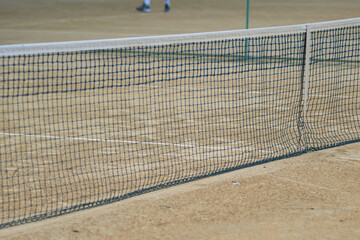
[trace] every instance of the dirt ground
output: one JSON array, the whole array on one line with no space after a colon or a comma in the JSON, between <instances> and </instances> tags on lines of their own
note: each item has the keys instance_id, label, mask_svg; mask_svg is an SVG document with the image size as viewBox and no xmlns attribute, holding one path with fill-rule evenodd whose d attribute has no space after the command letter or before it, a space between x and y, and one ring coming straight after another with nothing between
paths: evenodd
<instances>
[{"instance_id":1,"label":"dirt ground","mask_svg":"<svg viewBox=\"0 0 360 240\"><path fill-rule=\"evenodd\" d=\"M41 221L0 230L0 239L360 239L360 142L344 146L306 154L228 173L161 190L107 205ZM152 12L148 14L138 13L134 9L142 2L130 0L106 0L102 1L90 0L0 0L0 44L27 43L127 37L236 29L245 28L245 1L231 0L218 1L214 0L201 0L197 1L185 0L172 0L172 12L164 14L162 0L152 0ZM358 0L320 0L316 1L282 0L271 1L265 0L258 0L251 3L250 28L263 27L333 20L359 16L360 4Z\"/></svg>"},{"instance_id":2,"label":"dirt ground","mask_svg":"<svg viewBox=\"0 0 360 240\"><path fill-rule=\"evenodd\" d=\"M142 0L31 0L0 0L0 44L29 43L97 39L131 37L151 35L217 31L225 30L242 29L246 27L246 0L196 0L172 0L172 10L169 14L163 12L163 0L152 0L152 11L149 15L136 12L135 8L140 5ZM249 27L253 28L299 24L348 18L359 17L360 5L359 0L300 0L251 0L250 5Z\"/></svg>"}]
</instances>

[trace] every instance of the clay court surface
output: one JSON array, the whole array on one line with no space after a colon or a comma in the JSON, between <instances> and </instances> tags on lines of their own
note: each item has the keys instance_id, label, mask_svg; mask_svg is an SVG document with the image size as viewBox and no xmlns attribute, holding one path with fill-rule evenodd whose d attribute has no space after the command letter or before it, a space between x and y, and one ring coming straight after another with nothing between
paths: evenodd
<instances>
[{"instance_id":1,"label":"clay court surface","mask_svg":"<svg viewBox=\"0 0 360 240\"><path fill-rule=\"evenodd\" d=\"M0 230L0 239L360 239L360 143L353 143L348 145L306 154L211 177L142 195L107 205L41 221ZM163 0L152 0L152 12L148 14L139 13L134 10L141 2L130 0L36 0L32 1L18 0L0 0L0 44L31 43L129 37L238 29L245 27L245 0L204 1L172 0L172 13L163 13ZM359 17L360 5L358 0L337 1L333 0L301 1L297 0L258 0L251 4L250 28L297 24L342 19L350 17Z\"/></svg>"}]
</instances>

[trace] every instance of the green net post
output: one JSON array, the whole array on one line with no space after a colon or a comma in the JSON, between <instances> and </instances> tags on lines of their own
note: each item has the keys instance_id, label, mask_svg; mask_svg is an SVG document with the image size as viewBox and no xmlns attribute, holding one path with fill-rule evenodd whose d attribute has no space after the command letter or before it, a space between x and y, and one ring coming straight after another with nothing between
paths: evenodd
<instances>
[{"instance_id":1,"label":"green net post","mask_svg":"<svg viewBox=\"0 0 360 240\"><path fill-rule=\"evenodd\" d=\"M247 0L247 4L246 15L246 29L249 29L249 10L250 0Z\"/></svg>"}]
</instances>

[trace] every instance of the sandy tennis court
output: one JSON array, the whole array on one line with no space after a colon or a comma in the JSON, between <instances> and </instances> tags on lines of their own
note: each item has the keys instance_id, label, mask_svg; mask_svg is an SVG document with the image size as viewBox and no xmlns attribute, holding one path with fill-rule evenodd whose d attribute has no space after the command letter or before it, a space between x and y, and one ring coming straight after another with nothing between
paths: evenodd
<instances>
[{"instance_id":1,"label":"sandy tennis court","mask_svg":"<svg viewBox=\"0 0 360 240\"><path fill-rule=\"evenodd\" d=\"M360 233L360 162L360 143L354 143L347 145L255 166L145 194L110 204L49 219L0 230L0 239L360 239ZM172 2L172 12L164 14L162 0L152 1L152 12L148 14L138 13L133 9L141 3L133 1L57 0L16 1L0 0L0 44L28 43L130 37L238 29L245 28L245 1L228 0L224 1L207 0L199 1L181 0ZM357 0L336 1L332 0L322 0L315 3L280 0L272 2L262 0L254 2L251 6L251 19L250 24L251 28L296 24L341 19L351 17L359 17L360 5Z\"/></svg>"}]
</instances>

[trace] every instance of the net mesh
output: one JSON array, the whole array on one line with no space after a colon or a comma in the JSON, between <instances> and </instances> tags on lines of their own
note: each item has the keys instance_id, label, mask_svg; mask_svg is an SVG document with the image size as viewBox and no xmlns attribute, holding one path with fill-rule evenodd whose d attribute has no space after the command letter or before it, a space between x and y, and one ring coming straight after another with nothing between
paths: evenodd
<instances>
[{"instance_id":1,"label":"net mesh","mask_svg":"<svg viewBox=\"0 0 360 240\"><path fill-rule=\"evenodd\" d=\"M317 149L335 145L339 143L354 139L358 139L360 134L360 108L359 103L360 99L360 62L359 54L360 50L359 39L360 39L359 26L354 26L345 28L317 31L312 34L312 44L311 57L312 55L309 89L309 109L307 119L307 140L310 147Z\"/></svg>"},{"instance_id":2,"label":"net mesh","mask_svg":"<svg viewBox=\"0 0 360 240\"><path fill-rule=\"evenodd\" d=\"M115 201L149 191L207 176L302 153L312 149L320 149L360 140L360 93L359 89L360 49L360 23L356 25L326 29L313 30L308 40L304 31L226 39L194 41L98 49L10 55L3 54L0 59L0 228L58 215L85 208ZM311 40L309 82L305 85L306 45Z\"/></svg>"}]
</instances>

